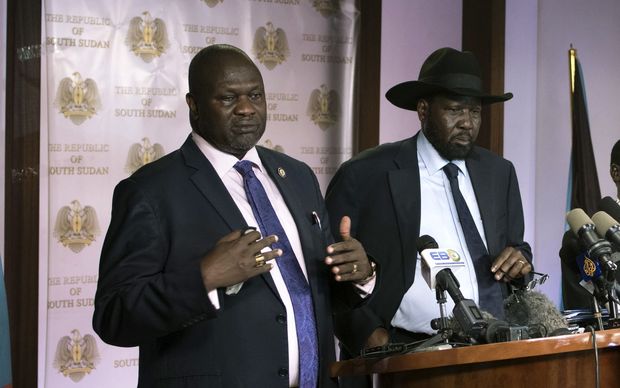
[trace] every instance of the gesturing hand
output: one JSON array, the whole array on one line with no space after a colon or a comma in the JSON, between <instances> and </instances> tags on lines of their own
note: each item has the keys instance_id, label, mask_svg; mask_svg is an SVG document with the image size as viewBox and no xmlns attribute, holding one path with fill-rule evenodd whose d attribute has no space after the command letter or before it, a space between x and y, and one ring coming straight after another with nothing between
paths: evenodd
<instances>
[{"instance_id":1,"label":"gesturing hand","mask_svg":"<svg viewBox=\"0 0 620 388\"><path fill-rule=\"evenodd\" d=\"M242 282L253 277L269 271L273 266L269 261L282 255L282 251L278 249L263 253L264 265L257 261L256 255L260 254L261 250L277 241L277 236L271 235L261 239L260 232L252 231L247 233L237 230L221 238L214 247L201 261L201 273L207 292L220 287L225 287Z\"/></svg>"},{"instance_id":2,"label":"gesturing hand","mask_svg":"<svg viewBox=\"0 0 620 388\"><path fill-rule=\"evenodd\" d=\"M372 268L365 251L361 243L350 236L351 222L349 216L345 216L341 219L339 232L343 241L326 247L328 255L325 259L325 263L330 266L336 281L359 281L365 279L372 274Z\"/></svg>"}]
</instances>

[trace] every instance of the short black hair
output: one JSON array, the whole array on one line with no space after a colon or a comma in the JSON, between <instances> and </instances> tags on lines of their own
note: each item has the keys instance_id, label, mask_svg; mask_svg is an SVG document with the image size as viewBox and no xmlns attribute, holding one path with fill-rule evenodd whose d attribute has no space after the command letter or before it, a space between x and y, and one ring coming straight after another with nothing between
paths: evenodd
<instances>
[{"instance_id":1,"label":"short black hair","mask_svg":"<svg viewBox=\"0 0 620 388\"><path fill-rule=\"evenodd\" d=\"M234 53L238 54L247 59L249 63L254 64L250 57L245 52L239 48L228 44L214 44L201 49L193 58L190 63L188 73L189 93L195 93L197 88L202 84L202 77L204 73L201 68L222 55Z\"/></svg>"},{"instance_id":2,"label":"short black hair","mask_svg":"<svg viewBox=\"0 0 620 388\"><path fill-rule=\"evenodd\" d=\"M611 159L610 164L615 164L620 166L620 140L618 140L613 147L611 153Z\"/></svg>"}]
</instances>

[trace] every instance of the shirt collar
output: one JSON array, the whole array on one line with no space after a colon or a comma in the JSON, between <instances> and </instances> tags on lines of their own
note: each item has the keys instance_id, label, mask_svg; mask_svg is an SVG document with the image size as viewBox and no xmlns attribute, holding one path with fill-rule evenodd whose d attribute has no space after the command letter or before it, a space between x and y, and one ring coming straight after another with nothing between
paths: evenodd
<instances>
[{"instance_id":1,"label":"shirt collar","mask_svg":"<svg viewBox=\"0 0 620 388\"><path fill-rule=\"evenodd\" d=\"M207 158L214 168L218 176L221 178L229 172L239 160L236 156L223 152L216 148L197 133L192 130L192 139L206 158ZM243 160L247 160L251 162L262 171L264 170L263 166L257 151L256 147L252 147L243 158Z\"/></svg>"},{"instance_id":2,"label":"shirt collar","mask_svg":"<svg viewBox=\"0 0 620 388\"><path fill-rule=\"evenodd\" d=\"M440 155L434 147L425 136L421 129L418 134L417 146L418 154L425 166L429 175L433 175L438 172L441 172L444 166L451 162L456 165L463 174L468 175L465 160L460 159L451 161L446 159Z\"/></svg>"}]
</instances>

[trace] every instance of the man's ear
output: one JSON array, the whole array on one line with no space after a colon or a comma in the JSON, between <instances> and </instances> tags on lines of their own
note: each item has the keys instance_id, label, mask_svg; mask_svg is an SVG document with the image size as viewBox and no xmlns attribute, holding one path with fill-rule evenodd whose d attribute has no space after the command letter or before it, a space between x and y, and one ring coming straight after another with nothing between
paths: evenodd
<instances>
[{"instance_id":1,"label":"man's ear","mask_svg":"<svg viewBox=\"0 0 620 388\"><path fill-rule=\"evenodd\" d=\"M611 163L610 168L610 173L611 177L614 182L620 182L620 166L614 163Z\"/></svg>"},{"instance_id":2,"label":"man's ear","mask_svg":"<svg viewBox=\"0 0 620 388\"><path fill-rule=\"evenodd\" d=\"M430 106L428 100L422 98L418 100L417 105L417 111L420 122L423 123L427 121L425 120L428 120L430 110Z\"/></svg>"},{"instance_id":3,"label":"man's ear","mask_svg":"<svg viewBox=\"0 0 620 388\"><path fill-rule=\"evenodd\" d=\"M198 117L198 111L196 103L194 96L190 93L186 93L186 102L190 110L191 115L194 117Z\"/></svg>"}]
</instances>

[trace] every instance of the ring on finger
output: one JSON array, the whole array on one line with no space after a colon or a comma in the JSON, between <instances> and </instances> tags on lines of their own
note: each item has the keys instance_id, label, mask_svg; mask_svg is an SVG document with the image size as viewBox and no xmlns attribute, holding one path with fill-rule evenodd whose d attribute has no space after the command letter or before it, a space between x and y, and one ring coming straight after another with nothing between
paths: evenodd
<instances>
[{"instance_id":1,"label":"ring on finger","mask_svg":"<svg viewBox=\"0 0 620 388\"><path fill-rule=\"evenodd\" d=\"M263 254L259 253L254 256L255 258L255 267L259 268L265 265L265 258Z\"/></svg>"},{"instance_id":2,"label":"ring on finger","mask_svg":"<svg viewBox=\"0 0 620 388\"><path fill-rule=\"evenodd\" d=\"M353 273L359 272L358 271L358 266L357 264L353 264L352 274Z\"/></svg>"},{"instance_id":3,"label":"ring on finger","mask_svg":"<svg viewBox=\"0 0 620 388\"><path fill-rule=\"evenodd\" d=\"M516 261L524 266L528 264L527 263L526 261L522 259L519 259Z\"/></svg>"}]
</instances>

